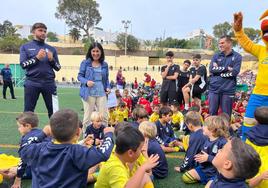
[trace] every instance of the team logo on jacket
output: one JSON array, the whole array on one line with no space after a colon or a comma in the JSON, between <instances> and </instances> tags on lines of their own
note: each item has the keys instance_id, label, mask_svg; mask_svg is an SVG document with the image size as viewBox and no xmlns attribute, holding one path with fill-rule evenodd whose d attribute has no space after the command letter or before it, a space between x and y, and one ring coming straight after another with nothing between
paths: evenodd
<instances>
[{"instance_id":1,"label":"team logo on jacket","mask_svg":"<svg viewBox=\"0 0 268 188\"><path fill-rule=\"evenodd\" d=\"M212 153L217 154L218 150L218 146L216 145L214 145L212 149Z\"/></svg>"},{"instance_id":2,"label":"team logo on jacket","mask_svg":"<svg viewBox=\"0 0 268 188\"><path fill-rule=\"evenodd\" d=\"M166 127L166 131L168 134L169 130L168 127Z\"/></svg>"}]
</instances>

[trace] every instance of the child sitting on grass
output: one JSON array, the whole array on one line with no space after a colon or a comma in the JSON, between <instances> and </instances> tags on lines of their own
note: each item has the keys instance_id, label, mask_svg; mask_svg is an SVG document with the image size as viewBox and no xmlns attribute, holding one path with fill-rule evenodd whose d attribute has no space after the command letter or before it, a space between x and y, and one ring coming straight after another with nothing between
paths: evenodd
<instances>
[{"instance_id":1,"label":"child sitting on grass","mask_svg":"<svg viewBox=\"0 0 268 188\"><path fill-rule=\"evenodd\" d=\"M45 133L40 129L37 128L39 123L39 120L37 116L34 112L23 112L23 113L19 115L16 119L18 127L18 130L22 136L21 139L20 144L20 148L18 152L20 157L21 157L22 148L26 145L28 145L35 142L42 142L46 137ZM22 178L26 178L28 179L32 177L31 171L31 167L28 165L26 163L22 158L21 161L17 169L17 175L14 182L13 187L21 187L21 180Z\"/></svg>"},{"instance_id":2,"label":"child sitting on grass","mask_svg":"<svg viewBox=\"0 0 268 188\"><path fill-rule=\"evenodd\" d=\"M125 102L128 109L129 115L131 114L132 110L132 98L130 97L128 89L124 89L123 94L122 101Z\"/></svg>"},{"instance_id":3,"label":"child sitting on grass","mask_svg":"<svg viewBox=\"0 0 268 188\"><path fill-rule=\"evenodd\" d=\"M47 135L53 135L54 141L50 142L26 144L21 147L21 157L24 162L31 165L32 177L32 187L74 187L85 188L87 184L88 169L97 164L108 159L112 151L113 145L112 137L113 135L113 128L109 127L104 129L104 137L102 145L98 148L94 147L89 148L76 144L75 144L80 137L81 130L79 127L79 121L77 113L69 109L60 110L53 114L50 119L50 128L45 131Z\"/></svg>"},{"instance_id":4,"label":"child sitting on grass","mask_svg":"<svg viewBox=\"0 0 268 188\"><path fill-rule=\"evenodd\" d=\"M116 123L121 123L119 122L127 121L128 119L128 110L126 106L125 102L121 101L120 103L119 101L119 104L116 110L115 111Z\"/></svg>"},{"instance_id":5,"label":"child sitting on grass","mask_svg":"<svg viewBox=\"0 0 268 188\"><path fill-rule=\"evenodd\" d=\"M133 164L139 158L144 142L144 138L141 132L135 127L126 125L127 126L120 126L120 131L117 132L116 137L116 145L115 152L113 152L108 161L103 164L100 171L97 181L95 184L95 188L109 188L114 187L118 188L125 187L123 188L140 187L138 188L147 187L154 187L149 176L146 171L150 170L155 167L158 163L158 155L153 155L149 157L147 161L143 165L139 167L135 173L131 176L130 170L128 165L129 163Z\"/></svg>"},{"instance_id":6,"label":"child sitting on grass","mask_svg":"<svg viewBox=\"0 0 268 188\"><path fill-rule=\"evenodd\" d=\"M219 150L223 148L227 141L229 134L228 128L225 124L224 120L219 116L210 116L205 120L205 124L203 128L203 132L208 138L204 144L201 153L198 154L194 156L196 162L200 163L199 164L198 166L191 170L190 170L183 174L182 178L183 182L187 183L191 183L202 182L200 183L205 184L210 180L211 180L216 176L216 172L217 172L215 168L212 164L212 161Z\"/></svg>"},{"instance_id":7,"label":"child sitting on grass","mask_svg":"<svg viewBox=\"0 0 268 188\"><path fill-rule=\"evenodd\" d=\"M189 143L187 144L188 148L186 149L186 153L183 161L181 165L177 167L174 168L175 171L180 172L184 172L193 168L197 167L198 163L194 160L194 156L198 154L202 151L204 143L206 142L207 138L205 135L203 135L202 125L199 112L189 111L185 116L185 123L188 128L191 132L190 134Z\"/></svg>"},{"instance_id":8,"label":"child sitting on grass","mask_svg":"<svg viewBox=\"0 0 268 188\"><path fill-rule=\"evenodd\" d=\"M262 163L259 171L256 177L252 178L249 182L249 186L252 187L263 188L267 188L268 186L268 134L268 109L267 105L262 107L257 107L254 113L254 116L257 122L257 125L256 125L249 130L246 134L246 139L247 137L246 143L252 146L255 150L260 155L261 161Z\"/></svg>"},{"instance_id":9,"label":"child sitting on grass","mask_svg":"<svg viewBox=\"0 0 268 188\"><path fill-rule=\"evenodd\" d=\"M131 122L131 125L137 128L138 128L140 123L144 121L147 121L148 119L148 114L146 110L141 106L139 107L137 107L134 109L132 114L133 118L133 120L135 121Z\"/></svg>"},{"instance_id":10,"label":"child sitting on grass","mask_svg":"<svg viewBox=\"0 0 268 188\"><path fill-rule=\"evenodd\" d=\"M109 110L109 115L108 124L110 127L114 127L116 124L116 107L110 107Z\"/></svg>"},{"instance_id":11,"label":"child sitting on grass","mask_svg":"<svg viewBox=\"0 0 268 188\"><path fill-rule=\"evenodd\" d=\"M153 107L153 112L150 116L149 121L154 123L159 120L159 111L160 105L158 104L154 104Z\"/></svg>"},{"instance_id":12,"label":"child sitting on grass","mask_svg":"<svg viewBox=\"0 0 268 188\"><path fill-rule=\"evenodd\" d=\"M157 129L155 124L151 122L147 121L143 121L139 126L139 130L141 131L145 138L145 140L148 140L148 152L147 150L148 156L149 156L157 154L159 157L159 162L157 166L152 169L153 178L162 179L168 176L168 165L167 160L165 154L160 145L157 141L156 139Z\"/></svg>"},{"instance_id":13,"label":"child sitting on grass","mask_svg":"<svg viewBox=\"0 0 268 188\"><path fill-rule=\"evenodd\" d=\"M174 134L174 132L170 124L169 123L171 119L172 113L171 109L169 107L165 106L159 109L159 117L160 119L156 122L157 132L157 136L156 138L159 143L164 151L167 152L176 152L180 151L180 144L178 140L176 138Z\"/></svg>"},{"instance_id":14,"label":"child sitting on grass","mask_svg":"<svg viewBox=\"0 0 268 188\"><path fill-rule=\"evenodd\" d=\"M105 127L102 123L103 122L103 118L101 114L100 113L95 111L94 113L93 111L90 118L92 123L88 126L87 127L85 133L85 139L87 136L91 136L94 140L93 145L100 145L103 140L104 136L104 132L103 131Z\"/></svg>"},{"instance_id":15,"label":"child sitting on grass","mask_svg":"<svg viewBox=\"0 0 268 188\"><path fill-rule=\"evenodd\" d=\"M246 188L247 186L245 180L253 177L257 174L261 164L260 158L257 152L250 146L241 141L241 139L237 138L233 138L227 142L223 148L217 154L212 161L213 165L217 168L218 172L217 176L214 180L207 183L206 188Z\"/></svg>"},{"instance_id":16,"label":"child sitting on grass","mask_svg":"<svg viewBox=\"0 0 268 188\"><path fill-rule=\"evenodd\" d=\"M174 129L177 130L183 131L184 119L184 118L183 114L179 111L180 107L179 103L177 102L173 102L171 105L171 109L173 113L171 118L172 120L171 122Z\"/></svg>"}]
</instances>

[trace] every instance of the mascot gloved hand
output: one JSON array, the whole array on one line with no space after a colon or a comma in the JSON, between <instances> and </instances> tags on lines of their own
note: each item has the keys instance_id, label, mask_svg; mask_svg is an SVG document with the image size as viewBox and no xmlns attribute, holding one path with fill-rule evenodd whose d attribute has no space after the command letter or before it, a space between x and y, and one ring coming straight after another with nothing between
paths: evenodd
<instances>
[{"instance_id":1,"label":"mascot gloved hand","mask_svg":"<svg viewBox=\"0 0 268 188\"><path fill-rule=\"evenodd\" d=\"M260 18L261 21L263 19L261 26L261 36L265 46L254 43L243 31L243 16L241 12L234 14L234 20L233 27L235 34L236 39L243 49L247 52L258 58L258 69L256 81L254 89L252 94L251 94L244 118L244 123L242 127L242 139L245 140L246 138L245 133L252 127L257 123L254 117L254 112L257 107L264 106L268 106L268 78L267 80L268 72L268 19L265 19L264 18L268 15L268 9Z\"/></svg>"}]
</instances>

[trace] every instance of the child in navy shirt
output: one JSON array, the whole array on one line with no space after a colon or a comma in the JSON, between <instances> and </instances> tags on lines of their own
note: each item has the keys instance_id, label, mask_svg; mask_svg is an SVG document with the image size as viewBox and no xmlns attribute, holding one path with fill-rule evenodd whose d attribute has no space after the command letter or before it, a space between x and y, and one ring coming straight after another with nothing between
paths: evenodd
<instances>
[{"instance_id":1,"label":"child in navy shirt","mask_svg":"<svg viewBox=\"0 0 268 188\"><path fill-rule=\"evenodd\" d=\"M159 109L159 117L160 119L156 122L157 132L157 136L156 138L159 143L164 151L167 152L176 152L180 151L180 144L178 140L176 138L174 134L174 132L170 123L169 123L171 120L172 112L170 108L166 106L163 107Z\"/></svg>"},{"instance_id":2,"label":"child in navy shirt","mask_svg":"<svg viewBox=\"0 0 268 188\"><path fill-rule=\"evenodd\" d=\"M194 160L194 156L202 151L203 147L204 144L207 139L207 138L203 133L202 127L201 116L198 112L190 111L185 115L185 121L186 125L191 132L190 135L189 141L189 145L186 151L186 153L183 161L181 165L173 169L178 172L183 172L191 169L196 167L199 164Z\"/></svg>"},{"instance_id":3,"label":"child in navy shirt","mask_svg":"<svg viewBox=\"0 0 268 188\"><path fill-rule=\"evenodd\" d=\"M167 160L165 154L160 145L157 141L155 137L156 137L157 131L156 125L154 123L147 121L143 121L139 126L139 130L141 131L145 138L145 140L148 139L148 152L147 150L148 156L158 154L159 158L157 166L152 169L152 173L154 177L155 178L162 179L168 176L168 165Z\"/></svg>"},{"instance_id":4,"label":"child in navy shirt","mask_svg":"<svg viewBox=\"0 0 268 188\"><path fill-rule=\"evenodd\" d=\"M101 114L100 113L95 111L94 113L93 111L90 118L92 123L88 126L87 127L85 133L85 138L89 137L88 136L93 138L94 140L93 146L94 145L100 145L103 140L104 136L104 132L103 131L105 127L102 123L103 122L103 118Z\"/></svg>"},{"instance_id":5,"label":"child in navy shirt","mask_svg":"<svg viewBox=\"0 0 268 188\"><path fill-rule=\"evenodd\" d=\"M261 164L260 156L258 154L251 146L244 143L238 138L233 138L227 142L223 148L217 154L212 161L213 165L217 168L218 172L217 176L214 180L207 183L206 188L246 188L248 187L245 182L245 180L253 177L257 174Z\"/></svg>"},{"instance_id":6,"label":"child in navy shirt","mask_svg":"<svg viewBox=\"0 0 268 188\"><path fill-rule=\"evenodd\" d=\"M50 125L51 131L46 131L46 134L53 134L54 142L26 144L21 149L21 159L31 166L32 174L32 187L38 188L41 187L59 187L63 188L70 187L74 187L85 188L87 183L88 169L96 164L97 164L108 159L112 151L114 145L112 139L113 133L113 128L109 127L104 129L104 137L102 145L98 148L94 147L89 148L76 144L81 132L79 124L78 114L72 110L66 109L55 112L50 119Z\"/></svg>"},{"instance_id":7,"label":"child in navy shirt","mask_svg":"<svg viewBox=\"0 0 268 188\"><path fill-rule=\"evenodd\" d=\"M32 112L25 112L21 114L16 118L16 119L18 127L18 130L22 136L21 139L20 144L20 148L18 152L20 157L21 157L21 151L24 146L36 142L42 142L46 137L45 133L40 129L37 128L39 122L38 118L36 114ZM26 164L22 159L17 169L17 175L14 182L13 186L16 187L20 187L21 185L21 178L31 178L31 167Z\"/></svg>"},{"instance_id":8,"label":"child in navy shirt","mask_svg":"<svg viewBox=\"0 0 268 188\"><path fill-rule=\"evenodd\" d=\"M182 180L186 183L192 183L201 182L202 184L206 184L207 182L215 177L217 172L215 167L212 165L212 161L219 150L223 148L227 141L227 139L226 139L229 135L228 128L225 124L225 123L222 117L218 116L211 116L206 119L203 129L203 132L208 138L205 142L202 149L201 153L198 154L194 156L195 160L195 161L199 163L199 165L193 169L188 171L184 174L183 173Z\"/></svg>"}]
</instances>

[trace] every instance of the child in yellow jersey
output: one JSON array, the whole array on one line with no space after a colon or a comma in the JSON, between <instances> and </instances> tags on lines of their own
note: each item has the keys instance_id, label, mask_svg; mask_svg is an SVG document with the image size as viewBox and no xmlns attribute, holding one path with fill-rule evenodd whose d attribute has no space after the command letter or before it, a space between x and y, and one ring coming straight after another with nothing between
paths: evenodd
<instances>
[{"instance_id":1,"label":"child in yellow jersey","mask_svg":"<svg viewBox=\"0 0 268 188\"><path fill-rule=\"evenodd\" d=\"M261 161L261 166L257 175L249 181L249 183L250 187L263 188L267 188L268 186L268 171L268 120L268 109L267 105L262 107L257 107L254 113L254 116L257 121L257 125L251 128L246 134L246 139L247 137L246 143L253 147L258 154L260 155Z\"/></svg>"},{"instance_id":2,"label":"child in yellow jersey","mask_svg":"<svg viewBox=\"0 0 268 188\"><path fill-rule=\"evenodd\" d=\"M118 106L118 107L115 112L116 122L119 123L125 121L129 120L128 119L128 110L125 103L121 101Z\"/></svg>"},{"instance_id":3,"label":"child in yellow jersey","mask_svg":"<svg viewBox=\"0 0 268 188\"><path fill-rule=\"evenodd\" d=\"M158 119L159 121L159 113L160 105L159 104L155 104L153 107L153 112L150 117L149 120L149 121L155 123Z\"/></svg>"},{"instance_id":4,"label":"child in yellow jersey","mask_svg":"<svg viewBox=\"0 0 268 188\"><path fill-rule=\"evenodd\" d=\"M153 155L142 165L138 168L135 174L131 175L131 170L130 172L129 164L133 164L139 157L142 151L143 146L144 142L144 138L141 132L137 128L130 126L121 126L120 130L117 134L116 139L116 145L115 152L111 154L109 160L102 165L97 181L95 184L95 188L119 188L123 187L127 188L135 185L138 187L146 187L144 188L154 187L148 174L146 174L146 171L150 170L155 167L158 163L158 155Z\"/></svg>"},{"instance_id":5,"label":"child in yellow jersey","mask_svg":"<svg viewBox=\"0 0 268 188\"><path fill-rule=\"evenodd\" d=\"M184 116L183 115L179 110L180 106L178 102L175 102L171 104L171 109L173 113L172 118L171 116L171 121L173 128L178 129L176 130L180 129L178 130L183 131L184 120Z\"/></svg>"},{"instance_id":6,"label":"child in yellow jersey","mask_svg":"<svg viewBox=\"0 0 268 188\"><path fill-rule=\"evenodd\" d=\"M108 125L114 127L116 124L116 116L115 107L111 107L110 109L109 107L109 114Z\"/></svg>"}]
</instances>

